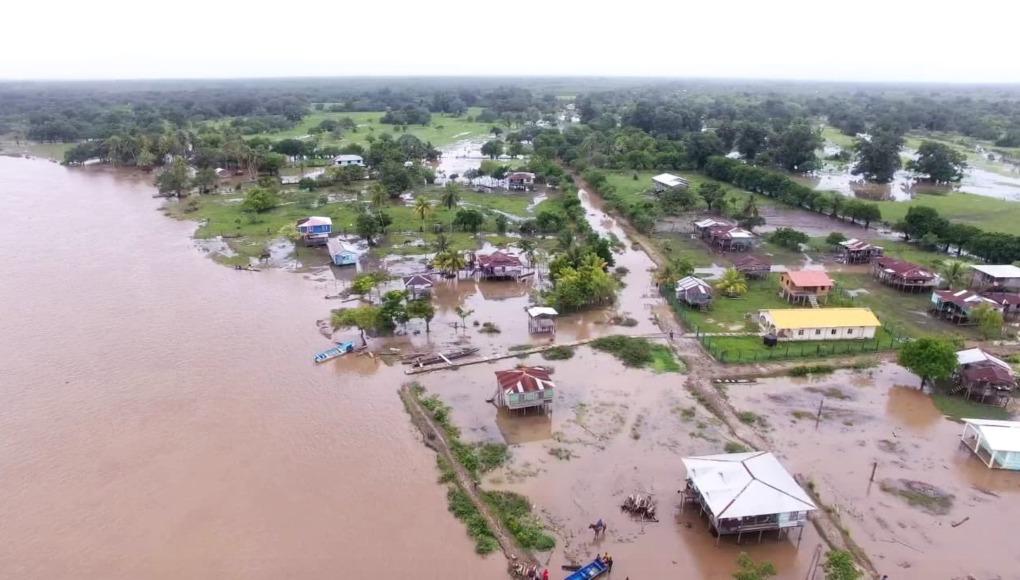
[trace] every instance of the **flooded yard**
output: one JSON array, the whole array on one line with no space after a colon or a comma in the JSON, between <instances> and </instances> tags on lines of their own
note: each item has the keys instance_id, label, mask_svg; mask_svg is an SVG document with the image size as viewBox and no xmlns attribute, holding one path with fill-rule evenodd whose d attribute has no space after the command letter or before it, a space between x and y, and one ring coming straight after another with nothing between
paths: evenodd
<instances>
[{"instance_id":1,"label":"flooded yard","mask_svg":"<svg viewBox=\"0 0 1020 580\"><path fill-rule=\"evenodd\" d=\"M873 369L841 372L818 378L777 378L760 380L755 384L727 385L727 396L738 411L751 411L765 418L767 425L763 430L790 468L810 479L823 502L835 510L855 541L867 552L880 572L894 578L1020 578L1020 554L1008 547L1014 522L1020 517L1020 473L989 469L960 444L961 425L942 416L927 394L918 391L919 378L895 365L885 364ZM817 430L814 424L821 399L825 399ZM875 468L874 482L868 481Z\"/></svg>"}]
</instances>

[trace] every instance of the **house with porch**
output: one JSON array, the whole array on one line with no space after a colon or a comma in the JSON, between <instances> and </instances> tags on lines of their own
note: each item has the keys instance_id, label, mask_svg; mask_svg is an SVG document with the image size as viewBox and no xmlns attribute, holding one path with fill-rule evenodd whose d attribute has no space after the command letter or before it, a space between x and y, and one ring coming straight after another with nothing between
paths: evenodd
<instances>
[{"instance_id":1,"label":"house with porch","mask_svg":"<svg viewBox=\"0 0 1020 580\"><path fill-rule=\"evenodd\" d=\"M981 297L994 301L1002 308L1002 312L1005 319L1010 320L1020 317L1020 292L1006 292L993 291L989 292L982 292Z\"/></svg>"},{"instance_id":2,"label":"house with porch","mask_svg":"<svg viewBox=\"0 0 1020 580\"><path fill-rule=\"evenodd\" d=\"M993 309L1001 311L1002 305L971 290L935 290L931 296L931 304L928 310L932 315L957 324L970 324L970 314L973 309L981 305L987 305Z\"/></svg>"},{"instance_id":3,"label":"house with porch","mask_svg":"<svg viewBox=\"0 0 1020 580\"><path fill-rule=\"evenodd\" d=\"M316 216L299 219L296 224L297 230L303 242L306 246L319 246L327 244L329 237L332 232L332 221L330 217Z\"/></svg>"},{"instance_id":4,"label":"house with porch","mask_svg":"<svg viewBox=\"0 0 1020 580\"><path fill-rule=\"evenodd\" d=\"M836 258L838 262L849 264L859 264L871 262L874 258L884 256L884 248L856 238L851 238L838 244Z\"/></svg>"},{"instance_id":5,"label":"house with porch","mask_svg":"<svg viewBox=\"0 0 1020 580\"><path fill-rule=\"evenodd\" d=\"M518 279L523 275L524 267L521 259L512 254L497 250L489 254L476 254L473 259L473 271L483 279Z\"/></svg>"},{"instance_id":6,"label":"house with porch","mask_svg":"<svg viewBox=\"0 0 1020 580\"><path fill-rule=\"evenodd\" d=\"M753 248L756 237L752 232L738 226L732 225L718 225L707 228L705 231L706 235L703 237L712 248L725 252L731 251L738 252L748 251Z\"/></svg>"},{"instance_id":7,"label":"house with porch","mask_svg":"<svg viewBox=\"0 0 1020 580\"><path fill-rule=\"evenodd\" d=\"M663 173L651 177L654 193L660 193L674 189L685 189L690 185L685 178L668 173Z\"/></svg>"},{"instance_id":8,"label":"house with porch","mask_svg":"<svg viewBox=\"0 0 1020 580\"><path fill-rule=\"evenodd\" d=\"M532 334L550 334L555 335L556 329L556 318L559 314L554 308L543 306L534 306L526 309L529 320L529 332Z\"/></svg>"},{"instance_id":9,"label":"house with porch","mask_svg":"<svg viewBox=\"0 0 1020 580\"><path fill-rule=\"evenodd\" d=\"M771 272L772 263L768 259L752 255L745 255L732 259L733 267L749 279L764 279L768 277Z\"/></svg>"},{"instance_id":10,"label":"house with porch","mask_svg":"<svg viewBox=\"0 0 1020 580\"><path fill-rule=\"evenodd\" d=\"M789 302L796 303L807 303L817 307L819 302L824 302L834 287L834 283L824 271L817 270L784 271L780 277L780 296Z\"/></svg>"},{"instance_id":11,"label":"house with porch","mask_svg":"<svg viewBox=\"0 0 1020 580\"><path fill-rule=\"evenodd\" d=\"M721 227L737 227L733 223L713 218L705 218L693 222L694 231L698 238L704 240L708 240L710 228Z\"/></svg>"},{"instance_id":12,"label":"house with porch","mask_svg":"<svg viewBox=\"0 0 1020 580\"><path fill-rule=\"evenodd\" d=\"M1008 363L978 348L974 348L956 352L958 367L953 376L953 386L950 392L954 394L965 392L968 400L976 399L983 403L989 403L1004 407L1010 402L1016 386L1016 378L1012 368Z\"/></svg>"},{"instance_id":13,"label":"house with porch","mask_svg":"<svg viewBox=\"0 0 1020 580\"><path fill-rule=\"evenodd\" d=\"M699 278L692 276L688 276L677 281L675 290L676 298L682 303L690 307L702 310L707 309L711 304L713 297L713 289L711 285Z\"/></svg>"},{"instance_id":14,"label":"house with porch","mask_svg":"<svg viewBox=\"0 0 1020 580\"><path fill-rule=\"evenodd\" d=\"M719 539L722 535L736 535L738 544L744 534L757 536L759 542L765 532L774 532L777 540L793 530L798 530L798 542L808 519L808 514L817 509L810 497L771 452L757 451L751 452L688 457L681 460L686 470L686 481L681 493L681 511L690 504L699 508L702 515L707 517L710 531Z\"/></svg>"},{"instance_id":15,"label":"house with porch","mask_svg":"<svg viewBox=\"0 0 1020 580\"><path fill-rule=\"evenodd\" d=\"M528 412L532 409L536 409L543 413L551 412L555 393L555 383L551 380L549 370L541 367L531 367L524 366L495 372L497 385L492 401L497 407L513 412L521 411Z\"/></svg>"},{"instance_id":16,"label":"house with porch","mask_svg":"<svg viewBox=\"0 0 1020 580\"><path fill-rule=\"evenodd\" d=\"M875 278L884 284L905 292L925 292L933 290L937 281L937 275L928 269L913 263L886 257L880 257L872 262L872 273Z\"/></svg>"},{"instance_id":17,"label":"house with porch","mask_svg":"<svg viewBox=\"0 0 1020 580\"><path fill-rule=\"evenodd\" d=\"M530 191L534 188L535 174L530 172L513 172L506 176L507 182L507 188L511 191Z\"/></svg>"},{"instance_id":18,"label":"house with porch","mask_svg":"<svg viewBox=\"0 0 1020 580\"><path fill-rule=\"evenodd\" d=\"M402 277L403 286L412 300L427 296L430 294L434 284L430 275L426 274L415 274Z\"/></svg>"},{"instance_id":19,"label":"house with porch","mask_svg":"<svg viewBox=\"0 0 1020 580\"><path fill-rule=\"evenodd\" d=\"M340 266L357 265L360 253L354 246L338 238L330 238L327 243L327 249L333 265Z\"/></svg>"},{"instance_id":20,"label":"house with porch","mask_svg":"<svg viewBox=\"0 0 1020 580\"><path fill-rule=\"evenodd\" d=\"M963 419L964 427L960 441L991 469L1020 470L1020 422L1012 421L977 419Z\"/></svg>"},{"instance_id":21,"label":"house with porch","mask_svg":"<svg viewBox=\"0 0 1020 580\"><path fill-rule=\"evenodd\" d=\"M863 340L874 338L881 323L869 308L824 308L812 309L790 308L788 309L767 309L759 312L759 325L767 335L775 336L778 341Z\"/></svg>"},{"instance_id":22,"label":"house with porch","mask_svg":"<svg viewBox=\"0 0 1020 580\"><path fill-rule=\"evenodd\" d=\"M971 285L972 289L988 291L1020 291L1020 267L1012 265L971 265L974 272Z\"/></svg>"}]
</instances>

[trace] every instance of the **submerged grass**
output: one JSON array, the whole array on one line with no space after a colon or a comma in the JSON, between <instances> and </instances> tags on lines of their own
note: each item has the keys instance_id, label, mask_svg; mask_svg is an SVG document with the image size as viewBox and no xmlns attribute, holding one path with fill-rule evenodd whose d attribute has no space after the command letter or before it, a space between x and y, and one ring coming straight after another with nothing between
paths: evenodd
<instances>
[{"instance_id":1,"label":"submerged grass","mask_svg":"<svg viewBox=\"0 0 1020 580\"><path fill-rule=\"evenodd\" d=\"M542 352L542 356L547 360L566 360L572 358L575 352L573 348L565 346L554 346Z\"/></svg>"},{"instance_id":2,"label":"submerged grass","mask_svg":"<svg viewBox=\"0 0 1020 580\"><path fill-rule=\"evenodd\" d=\"M981 404L967 400L963 397L941 393L932 393L932 400L937 409L943 414L957 421L967 418L1002 420L1011 420L1011 414L1008 410L997 406Z\"/></svg>"},{"instance_id":3,"label":"submerged grass","mask_svg":"<svg viewBox=\"0 0 1020 580\"><path fill-rule=\"evenodd\" d=\"M506 491L487 491L482 494L484 500L493 510L502 524L514 537L523 548L544 551L551 550L555 545L555 538L545 532L542 524L533 513L530 502L522 495Z\"/></svg>"},{"instance_id":4,"label":"submerged grass","mask_svg":"<svg viewBox=\"0 0 1020 580\"><path fill-rule=\"evenodd\" d=\"M593 348L610 353L617 357L625 366L637 368L649 367L656 372L681 372L683 368L682 364L675 359L671 350L663 345L657 345L644 338L623 336L624 335L612 335L597 339L590 343Z\"/></svg>"}]
</instances>

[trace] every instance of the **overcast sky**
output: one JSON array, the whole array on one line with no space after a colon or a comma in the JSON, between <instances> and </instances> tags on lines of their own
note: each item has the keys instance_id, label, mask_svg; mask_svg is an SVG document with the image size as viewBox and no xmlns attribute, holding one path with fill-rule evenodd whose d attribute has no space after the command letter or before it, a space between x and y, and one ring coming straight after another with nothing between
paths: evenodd
<instances>
[{"instance_id":1,"label":"overcast sky","mask_svg":"<svg viewBox=\"0 0 1020 580\"><path fill-rule=\"evenodd\" d=\"M176 0L153 2L109 0L13 0L4 3L0 48L0 79L175 78L385 75L602 75L898 81L1020 82L1019 1L880 0L754 0L648 0L600 1L526 0L505 2L448 0L337 0L267 1Z\"/></svg>"}]
</instances>

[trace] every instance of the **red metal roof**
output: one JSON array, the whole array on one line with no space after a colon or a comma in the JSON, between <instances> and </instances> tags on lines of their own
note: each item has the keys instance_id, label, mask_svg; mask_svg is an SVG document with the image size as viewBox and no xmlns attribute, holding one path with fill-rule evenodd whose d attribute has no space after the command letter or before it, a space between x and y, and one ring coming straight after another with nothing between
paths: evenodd
<instances>
[{"instance_id":1,"label":"red metal roof","mask_svg":"<svg viewBox=\"0 0 1020 580\"><path fill-rule=\"evenodd\" d=\"M521 367L509 370L497 371L495 373L499 387L506 393L516 393L540 391L555 388L555 384L551 381L549 371L540 367Z\"/></svg>"},{"instance_id":2,"label":"red metal roof","mask_svg":"<svg viewBox=\"0 0 1020 580\"><path fill-rule=\"evenodd\" d=\"M1001 305L970 290L937 290L933 292L938 297L941 302L948 302L956 305L965 311L971 308L983 303L997 309L1001 309Z\"/></svg>"},{"instance_id":3,"label":"red metal roof","mask_svg":"<svg viewBox=\"0 0 1020 580\"><path fill-rule=\"evenodd\" d=\"M1006 306L1020 305L1020 293L998 292L984 292L980 295L994 301L1001 305Z\"/></svg>"},{"instance_id":4,"label":"red metal roof","mask_svg":"<svg viewBox=\"0 0 1020 580\"><path fill-rule=\"evenodd\" d=\"M833 286L833 282L824 271L806 270L790 271L785 273L796 287L829 287Z\"/></svg>"},{"instance_id":5,"label":"red metal roof","mask_svg":"<svg viewBox=\"0 0 1020 580\"><path fill-rule=\"evenodd\" d=\"M496 251L491 254L485 255L478 255L477 258L479 264L484 267L493 266L521 266L523 265L520 259L516 256L500 251Z\"/></svg>"},{"instance_id":6,"label":"red metal roof","mask_svg":"<svg viewBox=\"0 0 1020 580\"><path fill-rule=\"evenodd\" d=\"M508 180L534 180L536 174L528 172L515 172L508 175Z\"/></svg>"},{"instance_id":7,"label":"red metal roof","mask_svg":"<svg viewBox=\"0 0 1020 580\"><path fill-rule=\"evenodd\" d=\"M990 362L982 362L969 365L961 371L962 376L969 382L977 382L995 385L1009 385L1011 389L1015 384L1015 379L1012 373L1007 369L997 364Z\"/></svg>"},{"instance_id":8,"label":"red metal roof","mask_svg":"<svg viewBox=\"0 0 1020 580\"><path fill-rule=\"evenodd\" d=\"M771 262L767 259L751 255L745 255L733 259L734 266L738 268L765 267L771 267Z\"/></svg>"},{"instance_id":9,"label":"red metal roof","mask_svg":"<svg viewBox=\"0 0 1020 580\"><path fill-rule=\"evenodd\" d=\"M881 268L889 271L903 278L910 278L930 280L936 276L923 267L913 263L896 259L883 257L877 260L877 265Z\"/></svg>"}]
</instances>

